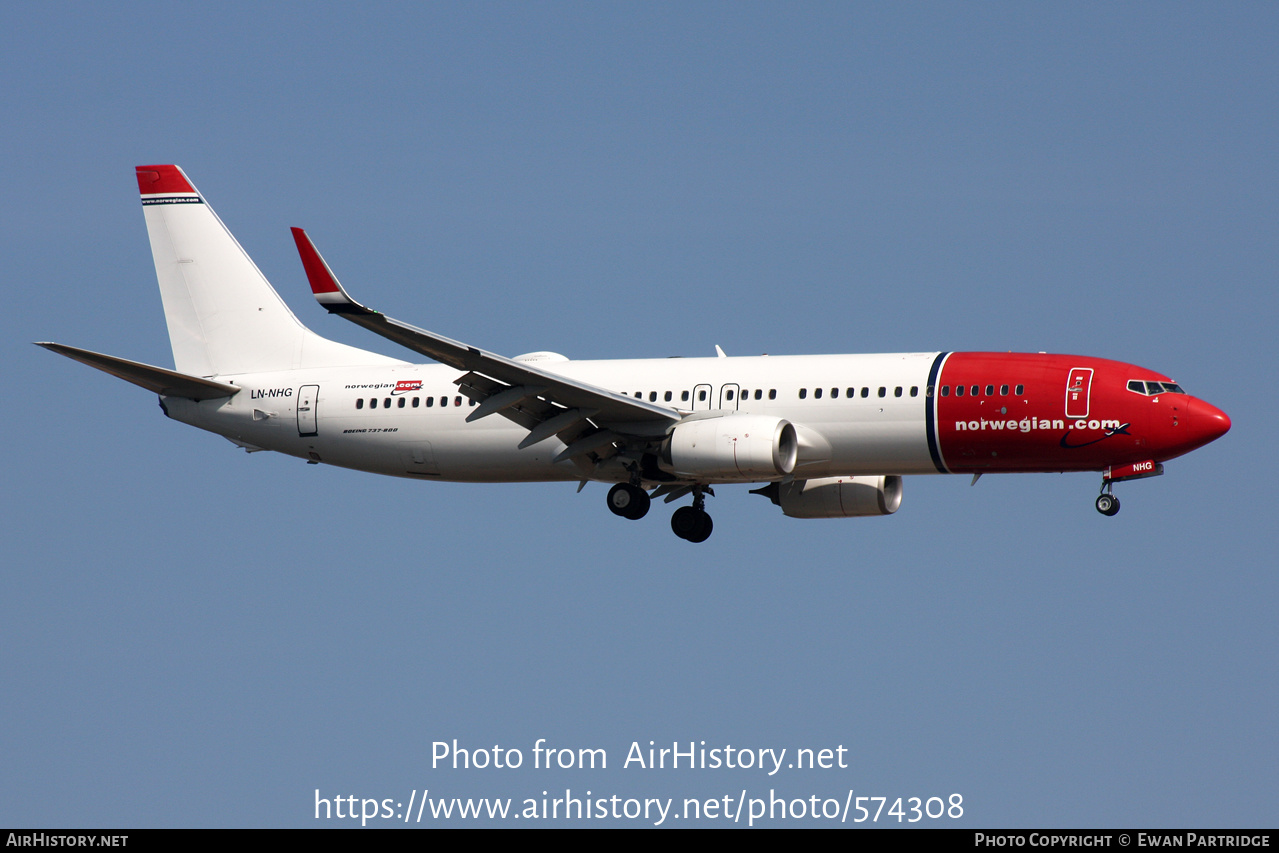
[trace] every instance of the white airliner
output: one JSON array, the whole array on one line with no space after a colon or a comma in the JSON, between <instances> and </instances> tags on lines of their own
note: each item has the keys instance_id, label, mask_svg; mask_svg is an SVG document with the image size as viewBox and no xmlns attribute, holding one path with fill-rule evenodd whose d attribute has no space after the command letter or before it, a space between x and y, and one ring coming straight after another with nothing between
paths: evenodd
<instances>
[{"instance_id":1,"label":"white airliner","mask_svg":"<svg viewBox=\"0 0 1279 853\"><path fill-rule=\"evenodd\" d=\"M927 353L574 361L549 351L506 358L400 322L362 306L347 294L303 231L292 229L313 294L323 307L438 363L424 365L383 356L321 338L299 322L181 170L175 165L138 166L137 176L175 362L173 371L53 343L40 345L157 393L168 417L221 435L249 451L268 449L319 463L417 479L478 482L565 481L612 483L606 503L618 517L641 519L655 497L692 499L673 513L670 526L680 538L701 543L712 533L704 499L719 484L753 483L789 517L828 518L892 514L901 502L903 474L1017 472L1099 471L1103 481L1096 509L1109 516L1119 510L1112 483L1162 474L1164 462L1222 436L1231 426L1225 413L1185 392L1168 377L1128 364L1084 356L996 353Z\"/></svg>"}]
</instances>

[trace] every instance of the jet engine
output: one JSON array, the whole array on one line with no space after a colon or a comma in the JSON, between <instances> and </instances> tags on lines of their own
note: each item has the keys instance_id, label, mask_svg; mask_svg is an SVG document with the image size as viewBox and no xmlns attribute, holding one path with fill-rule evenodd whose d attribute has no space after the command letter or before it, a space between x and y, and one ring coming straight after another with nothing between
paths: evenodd
<instances>
[{"instance_id":1,"label":"jet engine","mask_svg":"<svg viewBox=\"0 0 1279 853\"><path fill-rule=\"evenodd\" d=\"M711 482L756 481L783 477L794 470L798 453L798 440L794 427L786 420L768 416L731 414L717 417L685 421L676 426L663 448L661 467L680 477Z\"/></svg>"},{"instance_id":2,"label":"jet engine","mask_svg":"<svg viewBox=\"0 0 1279 853\"><path fill-rule=\"evenodd\" d=\"M902 480L901 476L879 476L842 477L792 481L788 483L773 483L751 492L766 496L788 516L798 518L841 518L886 515L894 513L900 505L902 494Z\"/></svg>"}]
</instances>

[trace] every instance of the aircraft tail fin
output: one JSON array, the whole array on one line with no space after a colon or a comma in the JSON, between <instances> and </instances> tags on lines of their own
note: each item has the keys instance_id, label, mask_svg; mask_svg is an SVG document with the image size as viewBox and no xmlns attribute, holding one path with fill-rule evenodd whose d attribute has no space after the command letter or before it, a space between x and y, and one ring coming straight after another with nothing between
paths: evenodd
<instances>
[{"instance_id":1,"label":"aircraft tail fin","mask_svg":"<svg viewBox=\"0 0 1279 853\"><path fill-rule=\"evenodd\" d=\"M396 360L322 338L301 324L179 167L175 165L137 166L137 178L176 367L180 373L203 377L304 368L392 362Z\"/></svg>"}]
</instances>

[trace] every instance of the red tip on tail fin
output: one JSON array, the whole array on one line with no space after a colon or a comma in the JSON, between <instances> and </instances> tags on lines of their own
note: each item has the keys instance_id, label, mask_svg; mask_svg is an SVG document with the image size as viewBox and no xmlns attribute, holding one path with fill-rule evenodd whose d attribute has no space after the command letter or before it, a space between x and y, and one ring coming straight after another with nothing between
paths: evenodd
<instances>
[{"instance_id":1,"label":"red tip on tail fin","mask_svg":"<svg viewBox=\"0 0 1279 853\"><path fill-rule=\"evenodd\" d=\"M182 193L196 193L195 189L177 165L152 165L135 167L140 193L144 195Z\"/></svg>"}]
</instances>

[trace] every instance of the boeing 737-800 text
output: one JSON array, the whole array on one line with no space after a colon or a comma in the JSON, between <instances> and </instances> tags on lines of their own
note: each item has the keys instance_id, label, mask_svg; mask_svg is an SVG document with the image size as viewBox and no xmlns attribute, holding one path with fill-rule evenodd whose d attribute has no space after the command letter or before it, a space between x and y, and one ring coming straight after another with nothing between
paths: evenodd
<instances>
[{"instance_id":1,"label":"boeing 737-800 text","mask_svg":"<svg viewBox=\"0 0 1279 853\"><path fill-rule=\"evenodd\" d=\"M176 366L170 370L53 343L40 345L157 393L168 417L219 434L248 450L273 450L313 462L417 479L480 482L567 481L611 483L606 502L614 514L634 520L645 515L655 497L692 499L670 519L678 537L703 542L713 529L704 498L719 484L750 483L792 518L835 518L892 514L900 505L904 474L1096 471L1103 476L1095 507L1106 516L1118 512L1113 483L1162 474L1164 462L1218 438L1231 427L1228 416L1157 372L1116 361L1071 355L943 352L890 354L574 361L548 351L506 358L406 324L364 307L347 294L302 229L292 230L313 295L324 308L438 363L417 365L330 341L303 327L177 165L138 166L137 177Z\"/></svg>"}]
</instances>

